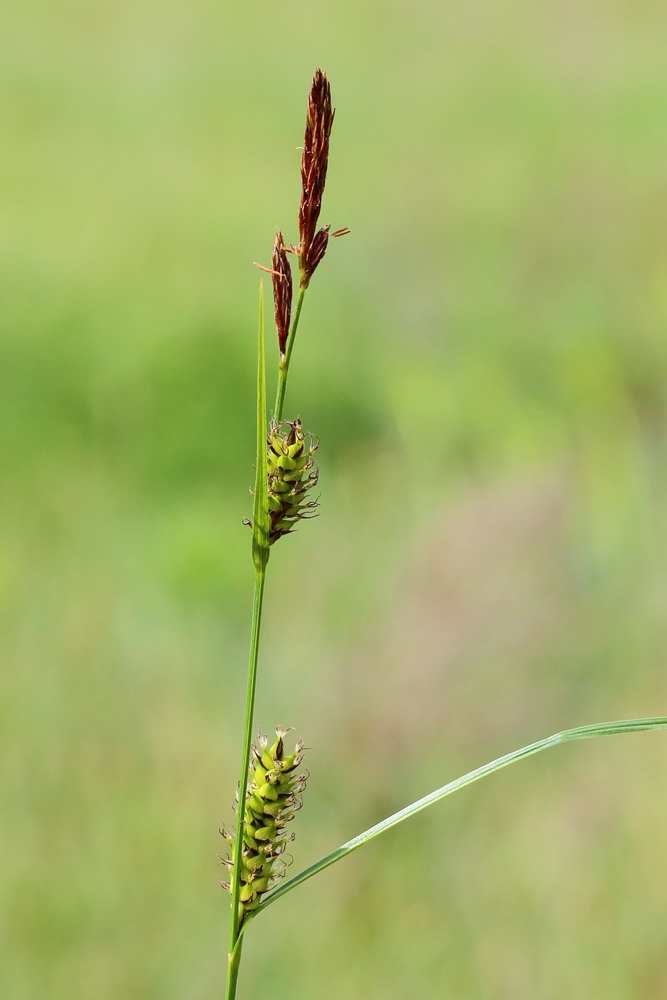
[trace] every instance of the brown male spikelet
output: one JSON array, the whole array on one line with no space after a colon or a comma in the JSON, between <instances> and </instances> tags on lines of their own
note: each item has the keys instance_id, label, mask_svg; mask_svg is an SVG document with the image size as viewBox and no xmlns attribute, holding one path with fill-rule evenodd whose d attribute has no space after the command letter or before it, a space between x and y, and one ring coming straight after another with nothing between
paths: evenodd
<instances>
[{"instance_id":1,"label":"brown male spikelet","mask_svg":"<svg viewBox=\"0 0 667 1000\"><path fill-rule=\"evenodd\" d=\"M288 337L291 314L292 296L292 274L284 243L282 232L278 231L275 239L272 257L272 275L275 315L275 321L280 353L284 357Z\"/></svg>"},{"instance_id":2,"label":"brown male spikelet","mask_svg":"<svg viewBox=\"0 0 667 1000\"><path fill-rule=\"evenodd\" d=\"M330 86L325 74L319 68L314 75L309 96L301 168L302 190L299 212L299 227L300 237L299 256L302 286L306 288L323 252L315 262L311 254L311 248L315 236L325 184L328 162L330 136L335 113L332 106Z\"/></svg>"},{"instance_id":3,"label":"brown male spikelet","mask_svg":"<svg viewBox=\"0 0 667 1000\"><path fill-rule=\"evenodd\" d=\"M302 759L303 743L299 740L292 754L286 754L283 739L288 730L278 727L276 731L277 739L269 749L267 737L261 735L253 749L243 817L239 816L238 821L245 825L241 860L239 917L242 921L247 914L258 907L262 896L271 886L272 881L282 876L287 865L281 857L287 844L295 836L285 834L284 828L301 806L301 793L305 788L308 772L296 774ZM231 847L232 857L223 860L223 864L233 873L234 863L234 837L223 828L221 834ZM231 882L222 882L223 887L232 892Z\"/></svg>"},{"instance_id":4,"label":"brown male spikelet","mask_svg":"<svg viewBox=\"0 0 667 1000\"><path fill-rule=\"evenodd\" d=\"M306 288L315 270L325 253L329 238L330 225L317 229L328 166L330 138L335 112L332 106L330 87L325 74L318 68L313 78L309 98L301 166L302 190L299 211L300 244L298 249L302 288ZM330 234L335 237L347 234L349 230L345 227Z\"/></svg>"}]
</instances>

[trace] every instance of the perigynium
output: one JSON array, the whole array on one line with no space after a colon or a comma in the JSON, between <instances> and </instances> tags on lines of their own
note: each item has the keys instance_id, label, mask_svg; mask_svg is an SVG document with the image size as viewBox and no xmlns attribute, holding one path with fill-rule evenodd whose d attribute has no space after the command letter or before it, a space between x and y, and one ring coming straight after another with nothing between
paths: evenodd
<instances>
[{"instance_id":1,"label":"perigynium","mask_svg":"<svg viewBox=\"0 0 667 1000\"><path fill-rule=\"evenodd\" d=\"M316 70L309 95L301 165L301 195L298 214L299 243L287 245L280 230L275 237L270 266L262 268L271 274L278 348L276 401L271 414L267 414L266 398L263 293L261 289L258 352L256 465L252 521L252 554L255 576L245 713L237 799L237 818L235 831L220 830L230 849L223 862L229 873L223 884L232 895L226 1000L236 997L242 946L248 926L268 906L299 885L403 821L470 784L520 760L561 743L607 735L667 729L667 717L624 720L566 730L498 758L446 784L394 813L285 882L285 846L292 836L284 829L300 806L307 773L300 771L303 745L299 740L290 754L283 743L287 730L278 727L273 744L263 736L252 746L253 718L266 570L273 544L315 514L317 499L311 494L319 479L313 457L318 442L303 430L300 416L284 422L283 411L291 359L305 295L314 274L325 255L331 238L348 233L347 227L331 233L329 225L318 226L327 173L334 114L329 83L324 73ZM298 261L299 287L296 305L292 310L293 284L290 256ZM428 864L438 864L436 854Z\"/></svg>"}]
</instances>

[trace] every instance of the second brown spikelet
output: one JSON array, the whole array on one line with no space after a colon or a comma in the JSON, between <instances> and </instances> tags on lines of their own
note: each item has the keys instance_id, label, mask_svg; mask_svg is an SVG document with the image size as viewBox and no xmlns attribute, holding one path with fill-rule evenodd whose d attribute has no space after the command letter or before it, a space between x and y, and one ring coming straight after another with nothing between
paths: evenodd
<instances>
[{"instance_id":1,"label":"second brown spikelet","mask_svg":"<svg viewBox=\"0 0 667 1000\"><path fill-rule=\"evenodd\" d=\"M272 266L271 271L274 297L275 319L280 355L284 357L288 338L291 314L292 292L292 274L286 251L282 232L278 231L275 239L272 257Z\"/></svg>"}]
</instances>

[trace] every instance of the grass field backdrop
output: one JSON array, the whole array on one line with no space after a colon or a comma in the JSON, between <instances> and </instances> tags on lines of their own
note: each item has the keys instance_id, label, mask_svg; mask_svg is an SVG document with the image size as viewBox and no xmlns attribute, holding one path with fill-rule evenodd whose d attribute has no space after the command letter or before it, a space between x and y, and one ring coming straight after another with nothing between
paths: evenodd
<instances>
[{"instance_id":1,"label":"grass field backdrop","mask_svg":"<svg viewBox=\"0 0 667 1000\"><path fill-rule=\"evenodd\" d=\"M332 245L306 301L287 402L321 438L321 516L276 549L271 564L257 719L260 730L291 723L310 747L307 804L296 822L295 865L303 866L396 808L490 758L567 726L665 711L667 700L667 242L665 7L659 0L331 2L300 5L165 0L27 0L4 13L1 85L0 587L3 663L0 679L0 995L7 1000L212 1000L223 994L228 904L216 858L237 775L252 569L244 517L251 508L257 280L253 259L267 264L276 225L294 240L306 92L315 65L328 71L337 112L323 220L353 231ZM651 734L561 748L468 790L297 890L249 930L240 996L302 998L385 1000L650 1000L667 994L667 869L664 735Z\"/></svg>"}]
</instances>

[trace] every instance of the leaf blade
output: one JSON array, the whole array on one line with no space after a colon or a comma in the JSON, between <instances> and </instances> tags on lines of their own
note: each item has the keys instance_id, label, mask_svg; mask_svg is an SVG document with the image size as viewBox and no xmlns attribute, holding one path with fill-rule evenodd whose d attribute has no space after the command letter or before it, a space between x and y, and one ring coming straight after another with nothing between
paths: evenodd
<instances>
[{"instance_id":1,"label":"leaf blade","mask_svg":"<svg viewBox=\"0 0 667 1000\"><path fill-rule=\"evenodd\" d=\"M366 830L302 871L266 896L252 918L260 913L270 904L296 887L398 824L465 787L510 765L542 751L566 742L634 732L645 732L655 730L667 730L667 717L654 717L608 722L565 730L509 753L459 777L412 803Z\"/></svg>"}]
</instances>

